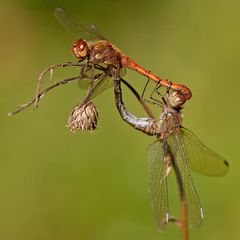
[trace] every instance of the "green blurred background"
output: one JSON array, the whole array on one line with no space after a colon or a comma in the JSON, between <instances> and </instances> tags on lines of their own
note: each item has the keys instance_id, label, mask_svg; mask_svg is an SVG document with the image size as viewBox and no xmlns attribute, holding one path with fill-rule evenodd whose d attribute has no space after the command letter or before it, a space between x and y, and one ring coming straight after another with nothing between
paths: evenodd
<instances>
[{"instance_id":1,"label":"green blurred background","mask_svg":"<svg viewBox=\"0 0 240 240\"><path fill-rule=\"evenodd\" d=\"M51 64L75 60L70 52L71 44L77 38L69 33L53 18L53 8L62 7L86 23L93 22L100 26L103 33L125 53L145 67L160 76L187 85L193 91L193 98L184 107L184 126L190 129L205 143L228 160L231 166L228 176L221 178L206 177L193 173L194 180L205 212L204 225L199 229L190 230L191 239L237 239L240 234L239 138L240 128L239 97L240 29L240 2L231 0L197 1L158 0L140 1L114 1L106 0L79 1L2 0L0 4L0 64L1 68L0 107L0 230L1 240L64 239L106 240L115 239L180 239L180 231L170 223L163 233L158 233L153 224L147 189L148 182L146 154L146 146L155 140L134 130L122 121L114 105L113 91L109 90L98 97L95 102L100 112L100 120L97 131L90 133L72 133L65 127L67 117L71 110L81 99L83 94L75 83L54 90L41 102L38 110L29 109L11 118L7 116L7 112L34 96L36 79L40 71ZM128 70L126 77L140 92L146 80ZM124 98L130 111L141 116L141 110L135 100L127 93ZM174 179L172 178L169 188L171 203L177 209L178 203ZM60 80L73 75L73 71L60 70L55 72L52 81Z\"/></svg>"}]
</instances>

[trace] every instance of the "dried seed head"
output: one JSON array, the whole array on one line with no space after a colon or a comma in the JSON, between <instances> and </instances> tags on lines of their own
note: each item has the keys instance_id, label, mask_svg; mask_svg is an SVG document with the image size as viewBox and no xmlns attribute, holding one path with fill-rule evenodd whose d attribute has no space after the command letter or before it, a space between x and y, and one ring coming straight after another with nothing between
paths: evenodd
<instances>
[{"instance_id":1,"label":"dried seed head","mask_svg":"<svg viewBox=\"0 0 240 240\"><path fill-rule=\"evenodd\" d=\"M98 119L98 114L97 110L95 106L92 102L89 102L83 105L81 103L76 106L71 113L68 118L68 126L70 129L70 130L74 132L79 129L82 130L92 131L96 128Z\"/></svg>"}]
</instances>

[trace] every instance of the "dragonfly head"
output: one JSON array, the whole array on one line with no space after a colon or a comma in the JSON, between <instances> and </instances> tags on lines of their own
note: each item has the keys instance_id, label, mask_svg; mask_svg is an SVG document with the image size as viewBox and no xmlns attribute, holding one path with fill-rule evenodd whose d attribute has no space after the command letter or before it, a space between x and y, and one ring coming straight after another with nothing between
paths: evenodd
<instances>
[{"instance_id":1,"label":"dragonfly head","mask_svg":"<svg viewBox=\"0 0 240 240\"><path fill-rule=\"evenodd\" d=\"M172 91L169 95L167 99L167 103L173 108L180 108L186 101L187 100L185 96L181 93L177 91Z\"/></svg>"},{"instance_id":2,"label":"dragonfly head","mask_svg":"<svg viewBox=\"0 0 240 240\"><path fill-rule=\"evenodd\" d=\"M72 50L73 55L78 58L78 59L83 60L87 57L89 52L89 48L87 43L86 41L82 39L78 39L73 45Z\"/></svg>"}]
</instances>

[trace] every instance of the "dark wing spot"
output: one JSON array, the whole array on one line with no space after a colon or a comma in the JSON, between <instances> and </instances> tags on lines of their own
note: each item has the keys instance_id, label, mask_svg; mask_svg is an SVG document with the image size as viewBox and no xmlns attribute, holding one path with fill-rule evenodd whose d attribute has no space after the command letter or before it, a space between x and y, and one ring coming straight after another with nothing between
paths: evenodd
<instances>
[{"instance_id":1,"label":"dark wing spot","mask_svg":"<svg viewBox=\"0 0 240 240\"><path fill-rule=\"evenodd\" d=\"M229 167L229 163L225 160L224 159L224 164Z\"/></svg>"}]
</instances>

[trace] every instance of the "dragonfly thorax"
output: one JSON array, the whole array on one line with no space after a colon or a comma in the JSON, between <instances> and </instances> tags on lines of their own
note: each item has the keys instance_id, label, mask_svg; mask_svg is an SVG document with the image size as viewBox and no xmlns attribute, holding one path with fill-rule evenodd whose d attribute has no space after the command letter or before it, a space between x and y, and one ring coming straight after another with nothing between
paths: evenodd
<instances>
[{"instance_id":1,"label":"dragonfly thorax","mask_svg":"<svg viewBox=\"0 0 240 240\"><path fill-rule=\"evenodd\" d=\"M90 57L89 61L95 64L117 65L120 66L120 53L117 48L115 48L112 44L105 40L101 40L91 43Z\"/></svg>"},{"instance_id":2,"label":"dragonfly thorax","mask_svg":"<svg viewBox=\"0 0 240 240\"><path fill-rule=\"evenodd\" d=\"M165 105L162 112L160 116L160 119L158 123L159 132L160 138L166 138L171 134L179 130L182 123L182 117L181 112L166 105Z\"/></svg>"},{"instance_id":3,"label":"dragonfly thorax","mask_svg":"<svg viewBox=\"0 0 240 240\"><path fill-rule=\"evenodd\" d=\"M89 61L94 64L118 65L120 65L120 54L119 50L112 45L112 44L105 40L101 40L93 42L89 41L86 41L82 39L78 39L73 45L72 50L74 56L81 60L88 58Z\"/></svg>"}]
</instances>

